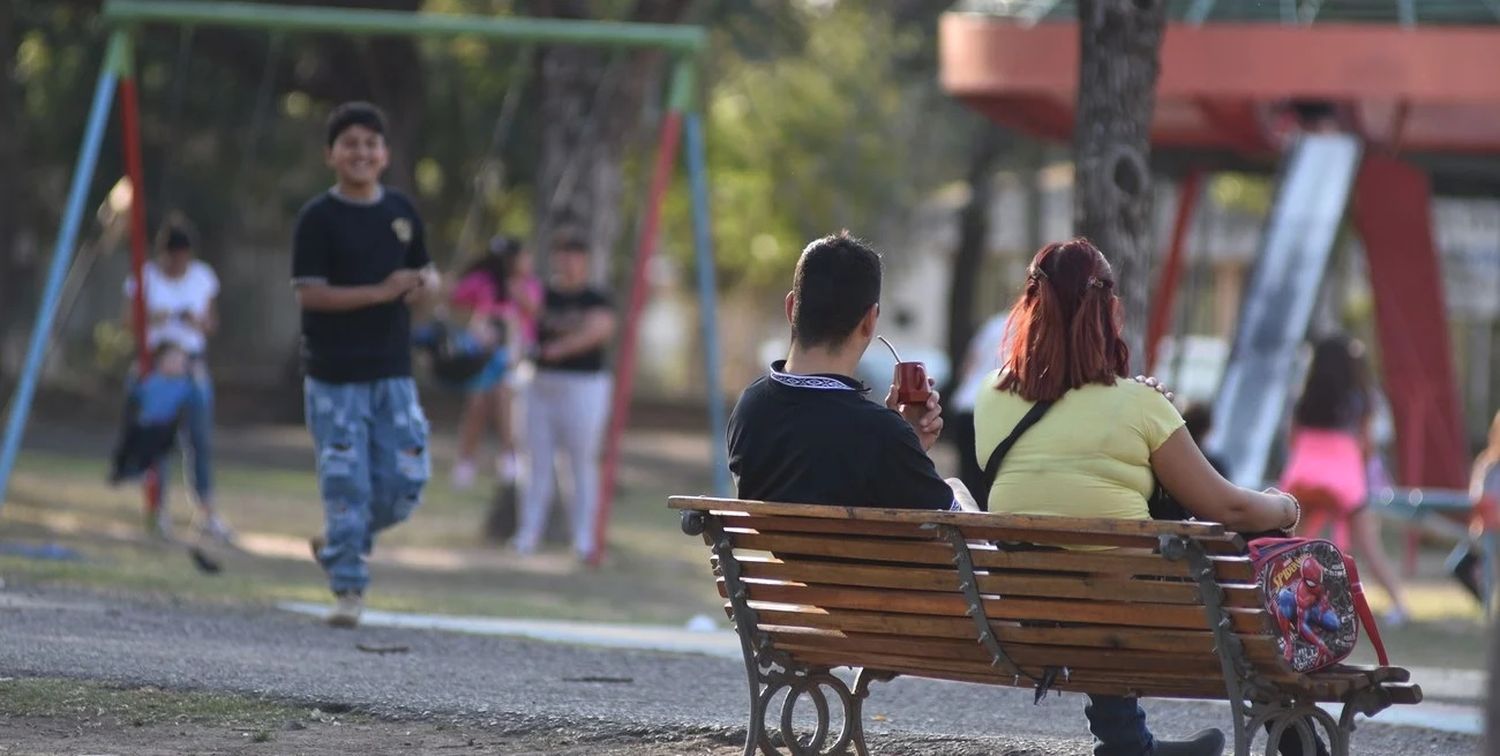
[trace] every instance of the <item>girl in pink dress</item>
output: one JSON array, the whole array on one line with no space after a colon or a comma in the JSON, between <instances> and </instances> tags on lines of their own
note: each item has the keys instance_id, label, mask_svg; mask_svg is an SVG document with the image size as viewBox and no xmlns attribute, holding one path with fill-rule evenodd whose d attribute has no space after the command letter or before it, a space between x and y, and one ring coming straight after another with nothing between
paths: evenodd
<instances>
[{"instance_id":1,"label":"girl in pink dress","mask_svg":"<svg viewBox=\"0 0 1500 756\"><path fill-rule=\"evenodd\" d=\"M475 457L486 426L492 422L499 442L496 471L501 483L514 483L520 469L515 454L515 442L511 419L514 391L508 377L517 355L523 354L535 340L536 320L541 300L541 284L533 272L529 253L516 238L498 235L490 243L485 255L462 274L450 297L454 309L469 313L471 329L486 331L498 329L506 334L507 348L498 350L492 362L465 386L468 396L460 424L458 457L452 472L452 483L455 489L467 489L473 485L476 475Z\"/></svg>"},{"instance_id":2,"label":"girl in pink dress","mask_svg":"<svg viewBox=\"0 0 1500 756\"><path fill-rule=\"evenodd\" d=\"M1397 623L1406 617L1406 609L1397 577L1381 546L1378 516L1367 507L1369 494L1370 424L1375 406L1363 343L1345 336L1333 336L1317 342L1304 389L1294 409L1288 458L1278 487L1295 495L1302 504L1304 512L1299 536L1315 537L1331 526L1331 540L1343 550L1353 553L1371 572L1390 597L1394 607L1388 616Z\"/></svg>"}]
</instances>

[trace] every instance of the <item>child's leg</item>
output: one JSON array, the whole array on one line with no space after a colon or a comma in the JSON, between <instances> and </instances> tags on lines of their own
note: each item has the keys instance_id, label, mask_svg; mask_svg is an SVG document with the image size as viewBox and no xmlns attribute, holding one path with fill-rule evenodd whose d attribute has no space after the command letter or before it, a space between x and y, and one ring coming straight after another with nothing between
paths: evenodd
<instances>
[{"instance_id":1,"label":"child's leg","mask_svg":"<svg viewBox=\"0 0 1500 756\"><path fill-rule=\"evenodd\" d=\"M527 431L531 462L530 476L524 491L515 542L516 548L523 553L536 550L543 536L554 487L554 459L556 443L553 415L556 410L553 406L558 392L554 376L539 374L533 382L528 393L527 414Z\"/></svg>"},{"instance_id":2,"label":"child's leg","mask_svg":"<svg viewBox=\"0 0 1500 756\"><path fill-rule=\"evenodd\" d=\"M601 373L567 376L567 397L560 408L559 429L563 448L567 449L574 482L575 514L573 524L574 548L579 556L590 557L596 550L595 534L599 488L599 459L605 426L609 416L610 376Z\"/></svg>"},{"instance_id":3,"label":"child's leg","mask_svg":"<svg viewBox=\"0 0 1500 756\"><path fill-rule=\"evenodd\" d=\"M488 415L489 395L481 391L471 391L467 394L463 412L460 421L458 459L460 463L471 462L475 457Z\"/></svg>"},{"instance_id":4,"label":"child's leg","mask_svg":"<svg viewBox=\"0 0 1500 756\"><path fill-rule=\"evenodd\" d=\"M430 476L429 427L419 400L414 380L410 378L392 378L375 382L371 416L370 449L372 468L372 514L368 535L362 546L365 555L371 550L375 534L408 518L421 501L423 489Z\"/></svg>"},{"instance_id":5,"label":"child's leg","mask_svg":"<svg viewBox=\"0 0 1500 756\"><path fill-rule=\"evenodd\" d=\"M510 482L516 478L515 441L512 418L514 399L514 392L507 381L503 381L490 391L491 412L494 420L498 442L498 457L497 472L502 482Z\"/></svg>"},{"instance_id":6,"label":"child's leg","mask_svg":"<svg viewBox=\"0 0 1500 756\"><path fill-rule=\"evenodd\" d=\"M329 576L331 589L337 594L347 591L362 592L368 583L368 571L364 551L370 530L372 486L369 448L372 383L332 384L305 379L305 408L307 423L315 445L319 486L325 509L325 542L317 557Z\"/></svg>"}]
</instances>

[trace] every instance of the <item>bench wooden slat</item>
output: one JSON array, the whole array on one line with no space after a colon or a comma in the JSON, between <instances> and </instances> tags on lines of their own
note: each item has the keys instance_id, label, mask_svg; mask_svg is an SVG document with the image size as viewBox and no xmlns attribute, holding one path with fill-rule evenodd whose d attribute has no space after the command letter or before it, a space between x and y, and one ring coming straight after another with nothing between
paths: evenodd
<instances>
[{"instance_id":1,"label":"bench wooden slat","mask_svg":"<svg viewBox=\"0 0 1500 756\"><path fill-rule=\"evenodd\" d=\"M1180 535L1203 538L1221 538L1230 533L1222 524L1195 521L1179 522L1001 514L778 503L704 497L673 496L669 498L669 507L681 510L739 512L753 515L840 519L859 521L918 523L933 522L962 526L993 527L1002 521L1005 527L1040 530L1058 530L1082 533L1155 536L1165 534Z\"/></svg>"},{"instance_id":2,"label":"bench wooden slat","mask_svg":"<svg viewBox=\"0 0 1500 756\"><path fill-rule=\"evenodd\" d=\"M989 570L1016 569L1049 572L1102 573L1122 578L1136 576L1189 577L1186 561L1174 562L1150 553L1095 551L1000 551L991 547L970 544L970 550L976 568ZM934 542L894 541L871 538L824 538L810 535L758 534L732 533L728 535L734 548L788 554L881 562L951 566L954 560L949 544ZM1220 582L1246 583L1251 579L1253 571L1248 559L1240 557L1220 557L1214 559L1216 575Z\"/></svg>"},{"instance_id":3,"label":"bench wooden slat","mask_svg":"<svg viewBox=\"0 0 1500 756\"><path fill-rule=\"evenodd\" d=\"M837 666L864 667L886 669L893 666L911 669L928 669L981 676L992 675L1009 683L1014 678L986 661L943 660L899 654L836 652L817 650L803 650L791 654L794 659L808 664L828 667ZM1131 681L1142 686L1152 686L1192 688L1216 688L1221 696L1226 688L1220 678L1177 671L1128 671L1090 670L1083 668L1070 668L1070 678L1074 682L1096 679L1118 679ZM1032 686L1022 677L1022 687ZM1035 676L1040 670L1026 670Z\"/></svg>"},{"instance_id":4,"label":"bench wooden slat","mask_svg":"<svg viewBox=\"0 0 1500 756\"><path fill-rule=\"evenodd\" d=\"M771 608L752 601L764 628L817 628L847 632L904 635L916 637L973 640L975 636L974 624L970 619L853 610L782 606ZM1214 652L1215 642L1210 631L1111 627L1021 627L1012 623L992 622L990 627L1002 644L1015 643L1110 649L1208 654ZM1247 658L1264 663L1268 672L1277 668L1280 653L1271 635L1237 634L1245 648Z\"/></svg>"},{"instance_id":5,"label":"bench wooden slat","mask_svg":"<svg viewBox=\"0 0 1500 756\"><path fill-rule=\"evenodd\" d=\"M1171 669L1178 673L1216 675L1221 669L1218 658L1212 654L1190 655L1177 652L1125 652L1092 648L1007 644L1004 648L1007 657L1024 667L1065 666L1074 669L1091 669L1150 672L1162 669ZM777 649L793 652L806 651L818 653L872 653L989 663L993 657L976 641L961 641L930 639L920 640L902 636L837 633L816 634L805 632L771 632Z\"/></svg>"},{"instance_id":6,"label":"bench wooden slat","mask_svg":"<svg viewBox=\"0 0 1500 756\"><path fill-rule=\"evenodd\" d=\"M923 524L874 521L859 521L802 517L745 515L736 513L719 513L726 528L749 529L764 533L815 533L932 540L941 538L934 528ZM1023 542L1044 545L1077 545L1151 549L1157 546L1157 536L1122 533L1087 533L1057 528L1021 528L996 525L992 526L965 526L960 529L967 538L977 541ZM1234 534L1197 538L1211 554L1244 554L1244 543Z\"/></svg>"},{"instance_id":7,"label":"bench wooden slat","mask_svg":"<svg viewBox=\"0 0 1500 756\"><path fill-rule=\"evenodd\" d=\"M1064 577L996 572L976 575L980 592L1008 596L1028 596L1058 598L1102 599L1202 606L1196 583L1121 579L1110 576L1074 575ZM743 577L782 580L830 586L847 586L912 590L958 590L959 575L955 569L877 565L855 565L812 560L778 559L746 556L739 559ZM1260 593L1254 586L1225 584L1225 605L1249 608L1260 607Z\"/></svg>"},{"instance_id":8,"label":"bench wooden slat","mask_svg":"<svg viewBox=\"0 0 1500 756\"><path fill-rule=\"evenodd\" d=\"M985 613L992 620L1017 620L1118 625L1140 627L1191 629L1203 628L1207 621L1200 607L1166 604L1146 604L1105 601L987 598L983 600ZM854 609L913 614L964 617L968 612L967 601L958 592L902 591L840 587L829 588L788 583L767 583L751 581L746 583L750 600L829 608ZM1237 631L1255 632L1267 626L1264 610L1242 609L1231 612L1232 627ZM722 578L717 581L720 595L727 598L727 589Z\"/></svg>"}]
</instances>

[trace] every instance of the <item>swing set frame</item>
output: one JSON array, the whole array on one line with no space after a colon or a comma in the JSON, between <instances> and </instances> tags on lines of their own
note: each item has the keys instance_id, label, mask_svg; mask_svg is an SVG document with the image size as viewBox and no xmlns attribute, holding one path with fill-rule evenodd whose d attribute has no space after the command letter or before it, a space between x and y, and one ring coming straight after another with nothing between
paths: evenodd
<instances>
[{"instance_id":1,"label":"swing set frame","mask_svg":"<svg viewBox=\"0 0 1500 756\"><path fill-rule=\"evenodd\" d=\"M133 302L135 341L141 369L148 367L143 268L148 250L138 97L135 76L135 37L143 24L253 28L270 32L329 33L355 36L472 37L529 44L567 44L661 51L670 57L668 106L659 129L656 152L633 262L632 286L617 355L611 415L602 463L595 563L602 558L636 363L639 323L648 293L648 269L659 242L661 211L680 145L683 149L689 181L703 352L716 493L727 496L729 483L725 438L725 404L722 396L713 249L702 119L697 96L701 52L708 43L706 30L698 26L288 6L226 2L162 0L106 0L101 16L109 37L22 371L12 398L0 450L0 507L4 502L60 304L61 291L72 262L114 95L119 90L124 160L132 192L130 223L131 264L137 285Z\"/></svg>"}]
</instances>

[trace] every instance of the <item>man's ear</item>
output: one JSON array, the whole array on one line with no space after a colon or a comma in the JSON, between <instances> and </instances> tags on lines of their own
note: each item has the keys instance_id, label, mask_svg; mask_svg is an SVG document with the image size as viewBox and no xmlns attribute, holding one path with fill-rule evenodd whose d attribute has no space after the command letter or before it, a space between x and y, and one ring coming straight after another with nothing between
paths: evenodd
<instances>
[{"instance_id":1,"label":"man's ear","mask_svg":"<svg viewBox=\"0 0 1500 756\"><path fill-rule=\"evenodd\" d=\"M789 291L786 295L784 300L785 314L788 323L791 324L793 319L793 314L795 307L795 299L794 292Z\"/></svg>"},{"instance_id":2,"label":"man's ear","mask_svg":"<svg viewBox=\"0 0 1500 756\"><path fill-rule=\"evenodd\" d=\"M325 165L330 168L334 167L333 163L332 148L333 147L329 146L325 148Z\"/></svg>"},{"instance_id":3,"label":"man's ear","mask_svg":"<svg viewBox=\"0 0 1500 756\"><path fill-rule=\"evenodd\" d=\"M879 303L872 305L861 320L858 329L860 336L864 338L873 338L876 331L879 314Z\"/></svg>"}]
</instances>

